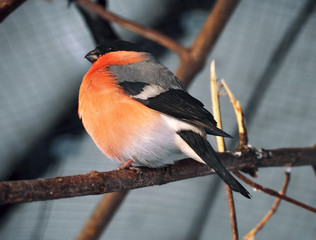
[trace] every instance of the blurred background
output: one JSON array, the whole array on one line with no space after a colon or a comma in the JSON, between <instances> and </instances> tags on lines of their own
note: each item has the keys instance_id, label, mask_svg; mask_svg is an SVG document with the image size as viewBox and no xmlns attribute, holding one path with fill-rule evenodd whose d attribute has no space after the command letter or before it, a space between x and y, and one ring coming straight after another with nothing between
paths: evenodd
<instances>
[{"instance_id":1,"label":"blurred background","mask_svg":"<svg viewBox=\"0 0 316 240\"><path fill-rule=\"evenodd\" d=\"M179 61L176 54L114 24L109 24L73 4L67 8L67 1L48 1L32 0L24 3L0 24L0 162L0 180L9 180L41 178L87 173L92 170L107 171L117 168L117 164L108 160L97 148L83 129L77 114L77 100L79 87L83 76L91 64L83 56L105 38L116 38L137 42L153 53L165 65L173 71L177 69ZM315 144L316 128L316 28L315 0L298 1L294 0L241 1L207 60L207 65L194 80L189 89L190 93L202 101L210 110L209 67L211 60L215 59L217 76L225 79L235 95L240 101L246 114L250 144L259 148L302 147ZM217 176L213 175L131 191L101 239L232 239L228 208L224 186ZM0 206L0 239L74 239L102 196L88 196L75 198ZM198 0L173 1L137 0L107 1L107 8L117 14L163 32L187 46L191 45L213 6L214 1ZM316 215L286 202L282 202L277 212L257 235L257 239L316 239ZM252 200L248 200L237 194L235 196L240 237L244 235L263 217L273 204L274 198L245 186L253 196ZM300 201L315 206L316 202L315 174L310 166L293 168L288 195ZM283 186L284 168L259 169L257 182L278 191ZM227 98L222 98L221 103L224 130L232 135L237 131L234 112ZM228 147L233 150L233 143L229 141Z\"/></svg>"}]
</instances>

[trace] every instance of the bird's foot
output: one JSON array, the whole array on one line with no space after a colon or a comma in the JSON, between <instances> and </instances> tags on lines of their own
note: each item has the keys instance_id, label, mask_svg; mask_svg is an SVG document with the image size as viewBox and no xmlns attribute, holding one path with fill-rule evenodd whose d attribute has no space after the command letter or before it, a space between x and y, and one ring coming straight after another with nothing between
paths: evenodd
<instances>
[{"instance_id":1,"label":"bird's foot","mask_svg":"<svg viewBox=\"0 0 316 240\"><path fill-rule=\"evenodd\" d=\"M142 170L141 172L141 168L133 166L132 165L134 161L133 157L132 159L130 159L118 167L116 170L130 170L134 171L138 174L141 174Z\"/></svg>"},{"instance_id":2,"label":"bird's foot","mask_svg":"<svg viewBox=\"0 0 316 240\"><path fill-rule=\"evenodd\" d=\"M130 169L132 166L133 161L134 163L134 159L129 159L129 160L125 162L116 169L117 170L123 170Z\"/></svg>"}]
</instances>

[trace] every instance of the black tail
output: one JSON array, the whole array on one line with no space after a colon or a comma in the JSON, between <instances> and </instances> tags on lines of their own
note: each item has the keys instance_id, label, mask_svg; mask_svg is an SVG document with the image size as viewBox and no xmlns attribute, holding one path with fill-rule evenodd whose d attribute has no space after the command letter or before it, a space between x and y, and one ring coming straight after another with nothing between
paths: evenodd
<instances>
[{"instance_id":1,"label":"black tail","mask_svg":"<svg viewBox=\"0 0 316 240\"><path fill-rule=\"evenodd\" d=\"M196 153L199 157L203 159L207 165L214 169L214 170L231 189L235 191L240 193L247 198L252 198L249 192L230 174L222 164L216 153L209 142L196 132L191 131L187 130L184 130L177 132L181 137Z\"/></svg>"}]
</instances>

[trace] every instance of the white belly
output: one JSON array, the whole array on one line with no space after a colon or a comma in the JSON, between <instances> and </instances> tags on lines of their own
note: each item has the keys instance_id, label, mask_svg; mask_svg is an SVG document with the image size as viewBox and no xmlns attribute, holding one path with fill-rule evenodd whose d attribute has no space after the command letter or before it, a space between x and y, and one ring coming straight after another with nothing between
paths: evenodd
<instances>
[{"instance_id":1,"label":"white belly","mask_svg":"<svg viewBox=\"0 0 316 240\"><path fill-rule=\"evenodd\" d=\"M125 148L123 157L124 161L126 161L133 158L137 166L138 165L145 166L153 168L161 167L167 165L172 164L176 161L187 157L191 157L197 161L204 163L197 155L184 141L176 132L180 130L191 130L203 134L201 130L192 125L169 116L161 114L161 120L159 125L155 129L145 133L136 141L132 145Z\"/></svg>"}]
</instances>

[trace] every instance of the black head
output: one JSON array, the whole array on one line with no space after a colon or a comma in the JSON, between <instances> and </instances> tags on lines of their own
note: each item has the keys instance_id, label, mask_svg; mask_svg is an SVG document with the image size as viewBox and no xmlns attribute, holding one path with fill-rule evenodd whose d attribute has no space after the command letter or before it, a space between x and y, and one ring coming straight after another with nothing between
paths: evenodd
<instances>
[{"instance_id":1,"label":"black head","mask_svg":"<svg viewBox=\"0 0 316 240\"><path fill-rule=\"evenodd\" d=\"M133 43L125 41L119 40L109 40L99 45L93 50L88 53L85 57L88 60L92 63L93 63L101 56L105 54L110 52L121 51L131 51L144 52L140 47Z\"/></svg>"}]
</instances>

